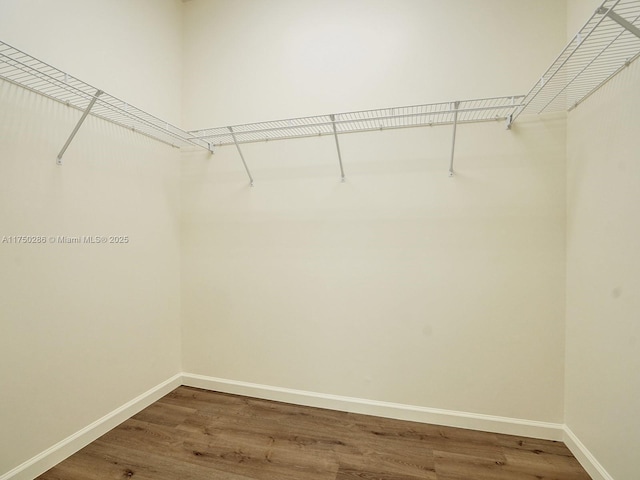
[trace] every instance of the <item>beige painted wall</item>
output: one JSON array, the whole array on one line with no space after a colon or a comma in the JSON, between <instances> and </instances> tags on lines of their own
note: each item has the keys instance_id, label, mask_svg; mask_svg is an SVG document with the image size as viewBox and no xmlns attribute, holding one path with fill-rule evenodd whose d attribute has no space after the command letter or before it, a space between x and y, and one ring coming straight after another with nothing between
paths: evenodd
<instances>
[{"instance_id":1,"label":"beige painted wall","mask_svg":"<svg viewBox=\"0 0 640 480\"><path fill-rule=\"evenodd\" d=\"M170 147L90 117L67 152L62 168L55 165L56 155L80 116L79 112L0 81L0 237L16 235L129 235L127 245L32 245L0 243L0 474L6 472L180 371L180 347L179 256L180 237L179 152ZM179 50L157 53L158 45L145 38L172 37L172 41L180 42L180 2L139 1L135 2L13 1L0 0L0 38L56 64L64 63L71 72L88 79L135 104L152 104L159 113L179 117L180 84L174 73L180 68ZM132 16L140 19L153 10L156 14L137 29L126 28ZM122 68L135 61L136 68ZM85 35L78 38L82 25ZM167 21L154 23L160 17Z\"/></svg>"},{"instance_id":2,"label":"beige painted wall","mask_svg":"<svg viewBox=\"0 0 640 480\"><path fill-rule=\"evenodd\" d=\"M326 113L472 98L524 94L565 44L565 2L556 0L449 0L445 2L434 0L327 0L320 2L313 0L194 0L185 3L184 102L184 126L190 129Z\"/></svg>"},{"instance_id":3,"label":"beige painted wall","mask_svg":"<svg viewBox=\"0 0 640 480\"><path fill-rule=\"evenodd\" d=\"M334 146L329 138L245 146L257 183L250 190L235 151L225 147L212 156L184 153L90 118L67 154L65 167L55 167L54 157L79 114L7 84L0 85L0 235L125 233L132 239L128 246L0 245L1 283L0 472L6 471L180 370L180 284L182 288L183 370L237 380L434 407L557 422L565 421L616 479L633 478L638 469L634 446L640 444L634 407L638 396L637 259L633 254L639 228L633 199L638 189L632 134L638 126L637 64L569 116L567 146L562 116L520 122L512 133L495 124L460 127L454 179L446 178L450 136L448 128L353 135L341 138L348 181L340 185ZM598 2L527 1L369 2L278 2L277 7L256 1L86 1L0 0L0 38L139 106L189 128L345 110L525 92ZM567 320L566 383L564 377L565 307ZM570 161L565 179L565 147ZM180 173L184 197L180 211Z\"/></svg>"},{"instance_id":4,"label":"beige painted wall","mask_svg":"<svg viewBox=\"0 0 640 480\"><path fill-rule=\"evenodd\" d=\"M567 36L567 41L574 39L579 30L584 26L589 18L593 15L595 11L603 2L603 0L566 0L567 12L566 21L567 19L567 26L566 30Z\"/></svg>"},{"instance_id":5,"label":"beige painted wall","mask_svg":"<svg viewBox=\"0 0 640 480\"><path fill-rule=\"evenodd\" d=\"M340 184L334 140L326 138L248 145L243 148L257 183L250 189L235 149L222 147L214 156L188 154L183 157L183 257L182 262L183 368L190 373L333 394L553 422L563 422L565 129L562 116L523 122L510 133L500 123L460 127L456 155L457 177L446 177L452 132L447 128L363 134L340 137L348 183ZM185 4L185 124L190 128L350 109L525 92L565 42L565 2L456 1L446 2L301 2L195 1Z\"/></svg>"},{"instance_id":6,"label":"beige painted wall","mask_svg":"<svg viewBox=\"0 0 640 480\"><path fill-rule=\"evenodd\" d=\"M640 170L637 135L640 130L640 63L635 62L568 116L567 234L567 304L566 423L615 480L629 480L637 478L640 470L640 417L637 412L640 401L640 255L637 248L640 235Z\"/></svg>"},{"instance_id":7,"label":"beige painted wall","mask_svg":"<svg viewBox=\"0 0 640 480\"><path fill-rule=\"evenodd\" d=\"M614 479L623 480L636 478L640 468L637 453L640 443L640 418L636 412L640 399L640 360L639 349L640 329L638 321L640 286L637 273L640 269L640 258L635 253L640 230L638 199L640 183L636 137L640 122L637 86L640 81L640 65L636 62L568 116L567 235L567 312L566 395L565 422ZM567 33L575 32L600 4L599 0L571 0L568 4Z\"/></svg>"},{"instance_id":8,"label":"beige painted wall","mask_svg":"<svg viewBox=\"0 0 640 480\"><path fill-rule=\"evenodd\" d=\"M179 92L182 75L181 66L182 44L182 4L180 0L0 0L0 39L88 83L174 124L181 123L181 98Z\"/></svg>"}]
</instances>

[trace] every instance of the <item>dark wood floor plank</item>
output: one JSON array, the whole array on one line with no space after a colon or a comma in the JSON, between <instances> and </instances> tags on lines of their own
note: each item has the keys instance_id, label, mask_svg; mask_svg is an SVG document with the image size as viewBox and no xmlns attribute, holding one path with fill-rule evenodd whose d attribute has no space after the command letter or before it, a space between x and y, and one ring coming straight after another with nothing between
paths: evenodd
<instances>
[{"instance_id":1,"label":"dark wood floor plank","mask_svg":"<svg viewBox=\"0 0 640 480\"><path fill-rule=\"evenodd\" d=\"M341 467L337 473L336 480L437 480L435 472L428 472L419 476L409 476L402 474L385 472L377 470L378 469L367 470L359 468L355 469L348 467Z\"/></svg>"},{"instance_id":2,"label":"dark wood floor plank","mask_svg":"<svg viewBox=\"0 0 640 480\"><path fill-rule=\"evenodd\" d=\"M229 472L241 472L251 478L266 480L296 480L300 479L319 480L334 480L339 465L332 459L299 451L271 448L265 448L247 444L239 445L232 439L224 445L214 442L203 443L187 441L184 448L195 456L200 465L213 465L215 468Z\"/></svg>"},{"instance_id":3,"label":"dark wood floor plank","mask_svg":"<svg viewBox=\"0 0 640 480\"><path fill-rule=\"evenodd\" d=\"M438 480L467 480L471 478L478 480L587 480L591 479L573 457L572 461L567 457L556 457L552 455L545 459L545 454L540 455L530 452L505 453L504 460L498 461L488 458L449 452L435 452L436 471Z\"/></svg>"},{"instance_id":4,"label":"dark wood floor plank","mask_svg":"<svg viewBox=\"0 0 640 480\"><path fill-rule=\"evenodd\" d=\"M516 450L531 451L535 453L539 453L543 452L555 455L569 457L573 457L570 451L565 444L559 441L550 441L518 436L506 435L498 435L498 443L501 447L514 449Z\"/></svg>"},{"instance_id":5,"label":"dark wood floor plank","mask_svg":"<svg viewBox=\"0 0 640 480\"><path fill-rule=\"evenodd\" d=\"M41 476L39 480L103 480L132 478L139 480L503 480L590 480L588 476L563 443L409 422L293 405L213 392L187 387L180 387L114 429Z\"/></svg>"},{"instance_id":6,"label":"dark wood floor plank","mask_svg":"<svg viewBox=\"0 0 640 480\"><path fill-rule=\"evenodd\" d=\"M159 402L194 409L200 412L214 414L228 415L241 410L247 406L249 399L245 397L225 394L187 387L180 387L161 399Z\"/></svg>"},{"instance_id":7,"label":"dark wood floor plank","mask_svg":"<svg viewBox=\"0 0 640 480\"><path fill-rule=\"evenodd\" d=\"M410 479L418 478L423 479L436 480L435 464L433 459L430 454L418 456L404 455L400 455L396 454L392 455L374 452L368 452L358 456L352 455L339 457L339 464L338 477L343 476L349 479L349 475L363 474L365 479L369 475L377 475L381 478L405 478Z\"/></svg>"},{"instance_id":8,"label":"dark wood floor plank","mask_svg":"<svg viewBox=\"0 0 640 480\"><path fill-rule=\"evenodd\" d=\"M355 416L353 422L349 428L345 429L342 437L344 445L337 448L341 468L338 473L338 477L348 478L359 472L367 479L369 475L376 474L388 479L399 478L412 478L435 479L433 451L423 439L435 434L435 430L416 428L415 424L408 422L390 421L374 417Z\"/></svg>"},{"instance_id":9,"label":"dark wood floor plank","mask_svg":"<svg viewBox=\"0 0 640 480\"><path fill-rule=\"evenodd\" d=\"M177 431L173 428L141 421L131 417L130 419L103 435L100 439L103 443L115 445L125 445L129 447L140 451L152 453L157 452L168 452L179 448L187 437L186 433Z\"/></svg>"},{"instance_id":10,"label":"dark wood floor plank","mask_svg":"<svg viewBox=\"0 0 640 480\"><path fill-rule=\"evenodd\" d=\"M556 478L562 478L568 480L590 480L589 476L573 456L559 455L538 450L533 451L513 449L505 449L505 456L507 460L505 470L509 472L515 471L524 472L530 474L532 478L553 480Z\"/></svg>"},{"instance_id":11,"label":"dark wood floor plank","mask_svg":"<svg viewBox=\"0 0 640 480\"><path fill-rule=\"evenodd\" d=\"M182 462L176 462L174 458L155 453L151 454L134 449L111 444L106 444L98 440L47 473L40 478L48 480L101 480L134 478L140 480L209 480L213 478L220 480L253 480L248 477L188 463Z\"/></svg>"},{"instance_id":12,"label":"dark wood floor plank","mask_svg":"<svg viewBox=\"0 0 640 480\"><path fill-rule=\"evenodd\" d=\"M161 402L156 402L131 418L144 422L172 427L176 427L181 424L190 416L197 412L197 409Z\"/></svg>"}]
</instances>

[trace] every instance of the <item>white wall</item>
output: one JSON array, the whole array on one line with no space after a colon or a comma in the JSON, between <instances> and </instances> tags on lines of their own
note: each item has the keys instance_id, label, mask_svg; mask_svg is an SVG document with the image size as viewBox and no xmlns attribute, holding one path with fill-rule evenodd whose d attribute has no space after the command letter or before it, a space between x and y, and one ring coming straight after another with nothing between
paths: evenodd
<instances>
[{"instance_id":1,"label":"white wall","mask_svg":"<svg viewBox=\"0 0 640 480\"><path fill-rule=\"evenodd\" d=\"M636 412L640 394L638 340L640 333L637 321L639 285L637 279L639 257L633 253L640 228L637 205L639 174L634 136L639 126L637 86L640 75L640 66L636 63L568 116L567 260L567 310L566 423L613 479L634 479L640 466L636 453L640 444L640 422ZM577 30L601 2L571 0L568 4L568 35Z\"/></svg>"},{"instance_id":2,"label":"white wall","mask_svg":"<svg viewBox=\"0 0 640 480\"><path fill-rule=\"evenodd\" d=\"M55 166L56 156L81 113L4 82L0 84L0 237L18 235L129 235L127 245L32 245L0 243L0 475L8 471L180 371L180 346L179 257L180 237L179 150L90 117L64 156L64 167ZM151 0L134 2L24 1L0 1L0 38L90 81L112 93L120 94L134 104L153 104L153 111L179 118L179 81L181 28L180 2ZM178 47L161 53L157 52L159 38ZM140 21L136 28L129 28L133 17Z\"/></svg>"},{"instance_id":3,"label":"white wall","mask_svg":"<svg viewBox=\"0 0 640 480\"><path fill-rule=\"evenodd\" d=\"M174 124L181 123L181 98L179 93L182 79L181 65L182 45L182 4L180 0L55 0L0 0L0 37L3 41L88 83Z\"/></svg>"},{"instance_id":4,"label":"white wall","mask_svg":"<svg viewBox=\"0 0 640 480\"><path fill-rule=\"evenodd\" d=\"M257 182L251 189L234 148L221 148L212 158L198 153L183 156L183 367L188 372L262 384L371 399L553 422L563 422L565 121L558 117L523 122L511 133L498 123L460 127L456 155L457 177L446 177L452 131L447 128L363 134L340 137L348 183L340 185L335 147L330 137L242 147ZM565 42L565 3L556 1L324 2L191 1L185 4L185 126L194 128L296 115L525 92Z\"/></svg>"},{"instance_id":5,"label":"white wall","mask_svg":"<svg viewBox=\"0 0 640 480\"><path fill-rule=\"evenodd\" d=\"M640 170L637 137L640 126L640 97L637 92L640 81L640 63L636 62L568 115L567 233L567 303L566 424L615 480L637 479L640 466L638 451L640 444L640 417L637 412L640 401L640 289L638 241L640 237Z\"/></svg>"},{"instance_id":6,"label":"white wall","mask_svg":"<svg viewBox=\"0 0 640 480\"><path fill-rule=\"evenodd\" d=\"M184 126L189 129L344 111L526 93L536 79L564 45L565 25L565 2L552 0L535 1L489 0L404 0L391 2L383 0L280 0L273 2L257 0L193 0L185 3L184 102Z\"/></svg>"},{"instance_id":7,"label":"white wall","mask_svg":"<svg viewBox=\"0 0 640 480\"><path fill-rule=\"evenodd\" d=\"M566 0L567 13L566 17L567 25L566 30L567 38L567 42L571 41L603 2L603 0Z\"/></svg>"},{"instance_id":8,"label":"white wall","mask_svg":"<svg viewBox=\"0 0 640 480\"><path fill-rule=\"evenodd\" d=\"M127 246L52 245L34 246L0 244L2 334L0 338L0 473L8 470L180 370L180 330L182 325L183 371L237 380L424 406L566 423L615 479L633 478L637 470L638 339L637 214L638 169L631 135L638 129L637 63L569 116L567 139L563 117L523 120L509 133L496 123L459 128L455 179L446 176L451 131L445 128L365 134L341 137L348 182L340 185L334 144L327 138L245 146L257 185L250 190L235 150L225 147L212 156L178 151L90 118L68 152L63 168L55 166L54 157L78 117L78 113L12 86L0 83L0 235L129 234ZM347 110L525 92L600 1L349 1L167 1L0 0L0 38L159 116L191 128Z\"/></svg>"}]
</instances>

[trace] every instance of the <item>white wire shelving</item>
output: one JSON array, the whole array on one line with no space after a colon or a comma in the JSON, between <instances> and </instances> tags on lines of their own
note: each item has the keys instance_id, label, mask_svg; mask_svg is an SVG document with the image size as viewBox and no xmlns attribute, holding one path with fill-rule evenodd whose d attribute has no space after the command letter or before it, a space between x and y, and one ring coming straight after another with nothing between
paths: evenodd
<instances>
[{"instance_id":1,"label":"white wire shelving","mask_svg":"<svg viewBox=\"0 0 640 480\"><path fill-rule=\"evenodd\" d=\"M450 125L454 123L456 115L458 124L505 120L516 106L521 105L522 96L509 96L492 98L397 107L304 117L204 129L188 132L195 138L206 141L216 146L220 146L287 139L329 135L334 136L334 126L336 134L342 134L415 127Z\"/></svg>"},{"instance_id":2,"label":"white wire shelving","mask_svg":"<svg viewBox=\"0 0 640 480\"><path fill-rule=\"evenodd\" d=\"M523 102L524 106L514 110L513 121L521 114L536 114L573 109L594 93L608 81L640 56L640 0L605 0L528 93Z\"/></svg>"},{"instance_id":3,"label":"white wire shelving","mask_svg":"<svg viewBox=\"0 0 640 480\"><path fill-rule=\"evenodd\" d=\"M5 43L0 41L0 79L7 81L84 112L84 114L57 158L60 160L73 137L88 114L95 116L176 147L194 146L209 148L207 144L197 139L193 139L187 132L86 83Z\"/></svg>"},{"instance_id":4,"label":"white wire shelving","mask_svg":"<svg viewBox=\"0 0 640 480\"><path fill-rule=\"evenodd\" d=\"M247 143L328 135L333 135L335 139L341 174L343 181L345 176L338 138L339 134L414 127L453 125L453 133L449 173L452 177L457 125L495 120L506 120L508 129L521 114L534 114L573 109L623 69L640 56L640 0L605 0L537 82L526 95L471 100L380 109L329 115L324 115L204 129L189 132L193 137L216 146L235 145L252 184L253 180L240 146Z\"/></svg>"},{"instance_id":5,"label":"white wire shelving","mask_svg":"<svg viewBox=\"0 0 640 480\"><path fill-rule=\"evenodd\" d=\"M378 109L270 121L189 131L193 138L218 147L235 144L252 185L253 180L240 147L241 144L278 140L324 136L333 136L335 139L342 181L345 177L338 135L405 128L453 125L453 139L449 173L453 176L453 155L457 125L462 124L508 120L514 109L521 107L524 96L499 97Z\"/></svg>"},{"instance_id":6,"label":"white wire shelving","mask_svg":"<svg viewBox=\"0 0 640 480\"><path fill-rule=\"evenodd\" d=\"M187 132L86 83L5 43L0 41L0 79L10 82L82 111L82 116L58 156L58 164L85 119L89 114L176 147L199 147L213 152L213 148L235 144L251 184L253 180L241 148L241 144L320 136L332 136L335 140L342 181L345 177L338 135L383 130L450 125L453 129L449 174L454 175L453 167L457 125L493 121L505 121L508 129L521 114L537 114L574 108L619 72L640 56L640 0L605 0L526 95L498 97L367 110L201 129Z\"/></svg>"}]
</instances>

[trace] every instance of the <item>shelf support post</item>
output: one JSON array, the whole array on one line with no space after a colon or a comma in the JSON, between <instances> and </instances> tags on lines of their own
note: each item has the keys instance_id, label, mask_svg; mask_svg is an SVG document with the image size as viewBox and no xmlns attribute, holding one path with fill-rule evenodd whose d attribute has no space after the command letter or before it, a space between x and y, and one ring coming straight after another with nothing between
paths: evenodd
<instances>
[{"instance_id":1,"label":"shelf support post","mask_svg":"<svg viewBox=\"0 0 640 480\"><path fill-rule=\"evenodd\" d=\"M611 9L607 9L602 7L597 10L597 14L605 15L633 34L640 38L640 29L631 23L621 16L616 13Z\"/></svg>"},{"instance_id":2,"label":"shelf support post","mask_svg":"<svg viewBox=\"0 0 640 480\"><path fill-rule=\"evenodd\" d=\"M338 139L337 130L335 120L335 115L331 113L330 117L332 124L335 141L336 145L340 168L341 174L341 182L345 183L345 176L341 155L340 147Z\"/></svg>"},{"instance_id":3,"label":"shelf support post","mask_svg":"<svg viewBox=\"0 0 640 480\"><path fill-rule=\"evenodd\" d=\"M458 110L460 102L458 101L453 103L454 111L453 128L452 145L449 172L449 177L453 177L454 173L453 167L456 137L457 126L458 116Z\"/></svg>"},{"instance_id":4,"label":"shelf support post","mask_svg":"<svg viewBox=\"0 0 640 480\"><path fill-rule=\"evenodd\" d=\"M513 123L515 109L514 107L514 111L507 116L506 121L506 129L511 131L511 127ZM511 106L514 106L515 102L515 97L511 97Z\"/></svg>"},{"instance_id":5,"label":"shelf support post","mask_svg":"<svg viewBox=\"0 0 640 480\"><path fill-rule=\"evenodd\" d=\"M231 134L233 140L241 159L247 174L250 180L250 186L252 187L254 186L253 179L245 160L243 154L236 137L232 127L230 125L228 128Z\"/></svg>"},{"instance_id":6,"label":"shelf support post","mask_svg":"<svg viewBox=\"0 0 640 480\"><path fill-rule=\"evenodd\" d=\"M98 98L104 91L97 90L89 104L86 108L66 142L57 157L56 163L59 165L62 165L62 158L64 154L90 112Z\"/></svg>"}]
</instances>

